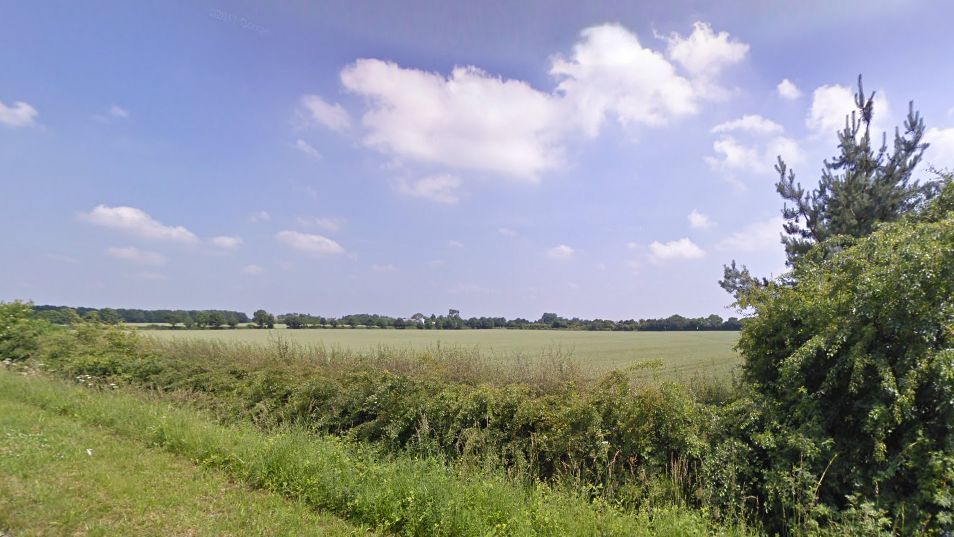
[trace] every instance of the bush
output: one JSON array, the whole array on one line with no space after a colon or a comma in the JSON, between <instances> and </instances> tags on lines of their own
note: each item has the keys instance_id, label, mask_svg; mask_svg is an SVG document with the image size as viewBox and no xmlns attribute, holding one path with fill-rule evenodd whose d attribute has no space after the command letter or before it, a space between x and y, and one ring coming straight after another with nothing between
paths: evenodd
<instances>
[{"instance_id":1,"label":"bush","mask_svg":"<svg viewBox=\"0 0 954 537\"><path fill-rule=\"evenodd\" d=\"M767 418L762 431L750 436L766 460L760 495L774 527L805 531L849 513L887 513L896 532L911 533L954 530L954 295L954 213L937 209L954 192L952 184L924 216L886 225L862 239L838 238L821 246L828 251L841 250L825 261L808 257L797 264L789 284L779 282L751 292L741 302L756 314L744 324L739 347L745 358L744 377L752 384Z\"/></svg>"}]
</instances>

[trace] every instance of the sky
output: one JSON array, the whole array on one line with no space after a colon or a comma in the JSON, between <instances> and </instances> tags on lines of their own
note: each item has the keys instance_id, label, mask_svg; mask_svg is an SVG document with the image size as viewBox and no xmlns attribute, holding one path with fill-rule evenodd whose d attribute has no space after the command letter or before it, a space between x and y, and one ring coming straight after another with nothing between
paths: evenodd
<instances>
[{"instance_id":1,"label":"sky","mask_svg":"<svg viewBox=\"0 0 954 537\"><path fill-rule=\"evenodd\" d=\"M733 315L730 298L718 285L723 265L735 259L758 275L780 275L785 269L775 159L780 154L804 185L816 185L824 159L832 156L860 73L867 91L876 91L875 128L894 133L913 99L927 126L925 162L915 176L929 179L928 166L954 167L954 46L949 27L954 5L944 1L488 2L18 2L0 0L0 243L0 299L101 307L265 310L333 315L367 312L403 316L459 309L462 315L537 318L545 311L569 317L621 319L668 316Z\"/></svg>"}]
</instances>

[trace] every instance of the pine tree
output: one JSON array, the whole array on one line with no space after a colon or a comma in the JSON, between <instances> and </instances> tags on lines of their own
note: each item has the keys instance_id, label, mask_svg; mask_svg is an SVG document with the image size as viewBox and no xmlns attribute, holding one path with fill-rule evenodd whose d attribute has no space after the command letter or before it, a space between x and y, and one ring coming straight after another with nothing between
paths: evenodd
<instances>
[{"instance_id":1,"label":"pine tree","mask_svg":"<svg viewBox=\"0 0 954 537\"><path fill-rule=\"evenodd\" d=\"M825 160L818 188L808 193L795 179L795 175L780 157L775 167L780 176L775 188L786 202L783 213L785 220L783 240L790 267L816 243L837 235L860 237L870 234L877 223L897 220L903 214L921 206L938 192L938 183L912 181L911 177L928 145L921 142L924 132L924 121L910 102L903 135L896 127L893 146L889 149L886 133L882 133L882 144L876 151L872 145L871 124L874 114L874 91L866 99L860 74L855 102L858 109L846 118L845 128L838 133L839 153L830 160Z\"/></svg>"},{"instance_id":2,"label":"pine tree","mask_svg":"<svg viewBox=\"0 0 954 537\"><path fill-rule=\"evenodd\" d=\"M785 221L782 239L787 255L787 265L792 266L815 244L836 236L862 237L871 233L879 222L894 221L904 214L921 207L938 193L940 181L929 181L922 184L911 178L928 144L921 142L924 132L924 121L910 102L903 135L896 127L893 146L889 148L886 133L882 133L882 144L877 150L872 146L871 125L874 115L874 91L866 98L859 74L855 103L858 108L845 118L845 128L838 133L838 154L823 163L822 176L816 189L807 192L795 179L795 174L779 156L775 168L780 178L775 188L786 202L782 212ZM733 263L724 267L724 277L718 284L738 299L746 290L762 284L766 280L753 277L745 266L740 269Z\"/></svg>"}]
</instances>

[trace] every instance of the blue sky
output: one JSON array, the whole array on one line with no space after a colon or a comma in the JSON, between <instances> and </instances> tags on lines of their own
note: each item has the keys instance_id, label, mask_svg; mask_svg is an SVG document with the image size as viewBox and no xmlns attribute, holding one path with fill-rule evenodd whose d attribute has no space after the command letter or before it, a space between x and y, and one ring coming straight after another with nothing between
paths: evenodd
<instances>
[{"instance_id":1,"label":"blue sky","mask_svg":"<svg viewBox=\"0 0 954 537\"><path fill-rule=\"evenodd\" d=\"M763 276L785 270L779 237L781 200L774 191L774 156L782 153L804 184L816 183L823 158L831 156L859 72L869 90L877 90L876 126L890 130L902 121L912 98L929 127L927 162L954 168L954 44L948 27L954 10L947 2L525 2L339 2L156 2L0 2L0 222L3 226L0 299L24 298L40 303L122 307L258 309L331 315L365 312L405 315L460 309L464 316L497 315L537 318L545 311L589 318L634 318L670 315L731 314L729 297L717 285L722 265L735 258Z\"/></svg>"}]
</instances>

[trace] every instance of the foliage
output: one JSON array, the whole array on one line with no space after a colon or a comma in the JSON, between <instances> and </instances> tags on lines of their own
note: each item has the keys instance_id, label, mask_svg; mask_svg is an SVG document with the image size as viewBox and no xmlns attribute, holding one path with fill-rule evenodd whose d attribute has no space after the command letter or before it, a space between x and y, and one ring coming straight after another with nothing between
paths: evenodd
<instances>
[{"instance_id":1,"label":"foliage","mask_svg":"<svg viewBox=\"0 0 954 537\"><path fill-rule=\"evenodd\" d=\"M876 150L872 144L871 124L874 116L874 92L866 97L859 74L855 103L857 108L845 121L845 128L838 133L838 154L823 163L822 175L817 187L809 191L796 181L794 173L779 156L775 168L780 177L775 188L786 202L782 212L785 221L782 242L785 246L788 266L792 266L815 245L836 237L863 237L872 232L879 223L896 221L902 216L920 209L938 193L942 181L927 181L922 184L911 178L927 145L921 141L924 134L924 121L910 103L902 134L897 129L890 150L884 132L881 146ZM752 277L745 265L738 269L734 260L724 268L724 275L719 284L738 300L747 291L766 284L767 280ZM836 251L837 240L815 250L815 257Z\"/></svg>"},{"instance_id":2,"label":"foliage","mask_svg":"<svg viewBox=\"0 0 954 537\"><path fill-rule=\"evenodd\" d=\"M254 322L257 327L261 329L266 328L273 329L276 321L275 316L262 309L259 309L253 313L252 322Z\"/></svg>"},{"instance_id":3,"label":"foliage","mask_svg":"<svg viewBox=\"0 0 954 537\"><path fill-rule=\"evenodd\" d=\"M911 177L928 145L921 142L924 132L924 122L910 102L903 135L896 131L892 148L889 153L886 134L879 149L873 149L870 128L874 113L874 92L866 98L860 74L855 99L857 115L853 112L844 129L838 133L839 154L825 161L818 188L809 192L795 182L795 175L779 157L776 167L780 177L776 187L780 195L793 205L784 207L783 215L787 221L784 227L786 234L783 238L790 266L816 243L838 235L860 237L871 233L877 223L895 221L902 215L920 207L937 193L938 183L911 181Z\"/></svg>"},{"instance_id":4,"label":"foliage","mask_svg":"<svg viewBox=\"0 0 954 537\"><path fill-rule=\"evenodd\" d=\"M0 358L12 361L22 361L34 356L39 348L39 337L45 326L44 322L33 318L32 304L15 301L8 303L0 302Z\"/></svg>"},{"instance_id":5,"label":"foliage","mask_svg":"<svg viewBox=\"0 0 954 537\"><path fill-rule=\"evenodd\" d=\"M746 293L740 304L756 313L744 326L738 346L745 357L744 376L751 383L767 416L763 431L753 436L767 460L762 491L765 508L778 525L786 521L800 531L849 512L885 512L898 532L954 530L954 376L954 212L938 210L938 204L950 203L954 183L948 183L941 198L923 214L882 225L865 238L834 237L806 253L794 268L794 283L773 283Z\"/></svg>"}]
</instances>

